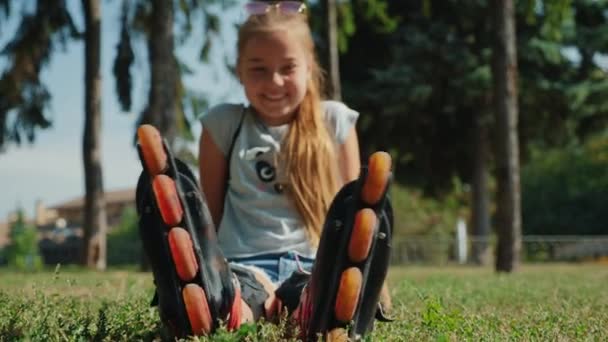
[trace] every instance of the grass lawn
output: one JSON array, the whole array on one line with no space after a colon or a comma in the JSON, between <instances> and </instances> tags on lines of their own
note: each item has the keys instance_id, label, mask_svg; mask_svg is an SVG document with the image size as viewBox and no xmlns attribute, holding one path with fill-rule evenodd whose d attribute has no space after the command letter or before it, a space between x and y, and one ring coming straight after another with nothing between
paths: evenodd
<instances>
[{"instance_id":1,"label":"grass lawn","mask_svg":"<svg viewBox=\"0 0 608 342\"><path fill-rule=\"evenodd\" d=\"M519 272L510 275L496 274L489 268L457 267L406 267L392 268L389 274L397 321L390 324L377 324L376 331L366 339L374 341L608 341L608 266L599 264L553 264L549 265L525 265ZM159 340L166 336L159 324L156 311L148 306L153 291L151 274L120 270L97 273L73 269L27 274L0 269L0 341L27 340L39 341L140 340ZM270 324L245 326L235 333L220 332L212 338L200 340L223 341L244 340L269 342L282 340L280 328Z\"/></svg>"}]
</instances>

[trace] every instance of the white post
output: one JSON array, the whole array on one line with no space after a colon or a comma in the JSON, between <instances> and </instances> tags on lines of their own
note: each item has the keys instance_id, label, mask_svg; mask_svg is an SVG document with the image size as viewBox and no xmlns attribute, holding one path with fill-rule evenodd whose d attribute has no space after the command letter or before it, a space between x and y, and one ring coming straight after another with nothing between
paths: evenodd
<instances>
[{"instance_id":1,"label":"white post","mask_svg":"<svg viewBox=\"0 0 608 342\"><path fill-rule=\"evenodd\" d=\"M456 252L457 260L459 264L465 264L467 261L467 250L468 252L467 243L467 228L464 219L459 218L457 222L456 231Z\"/></svg>"}]
</instances>

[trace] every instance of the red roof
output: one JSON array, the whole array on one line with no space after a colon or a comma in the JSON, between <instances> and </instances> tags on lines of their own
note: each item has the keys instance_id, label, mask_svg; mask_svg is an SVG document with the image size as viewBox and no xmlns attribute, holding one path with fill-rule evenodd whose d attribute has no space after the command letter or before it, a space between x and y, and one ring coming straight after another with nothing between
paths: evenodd
<instances>
[{"instance_id":1,"label":"red roof","mask_svg":"<svg viewBox=\"0 0 608 342\"><path fill-rule=\"evenodd\" d=\"M111 191L105 191L105 199L106 205L108 204L130 202L134 202L135 198L135 189L127 189ZM50 209L54 209L58 210L63 209L78 209L84 207L84 196L51 206L50 205Z\"/></svg>"}]
</instances>

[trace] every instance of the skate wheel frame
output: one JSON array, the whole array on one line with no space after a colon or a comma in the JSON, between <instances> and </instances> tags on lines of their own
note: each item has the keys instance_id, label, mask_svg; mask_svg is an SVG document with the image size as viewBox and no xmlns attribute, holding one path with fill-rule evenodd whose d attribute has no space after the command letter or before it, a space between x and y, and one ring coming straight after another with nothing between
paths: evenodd
<instances>
[{"instance_id":1,"label":"skate wheel frame","mask_svg":"<svg viewBox=\"0 0 608 342\"><path fill-rule=\"evenodd\" d=\"M362 286L362 273L357 267L350 267L343 271L341 276L334 309L335 317L340 322L345 323L349 321L353 318L357 307Z\"/></svg>"},{"instance_id":2,"label":"skate wheel frame","mask_svg":"<svg viewBox=\"0 0 608 342\"><path fill-rule=\"evenodd\" d=\"M175 227L170 230L168 236L169 246L176 269L177 274L182 281L191 281L196 275L198 271L198 264L194 253L192 240L188 232L184 229L180 227Z\"/></svg>"},{"instance_id":3,"label":"skate wheel frame","mask_svg":"<svg viewBox=\"0 0 608 342\"><path fill-rule=\"evenodd\" d=\"M193 229L189 220L187 204L182 196L182 183L178 183L180 174L169 150L165 150L165 145L158 130L153 125L141 125L137 131L141 161L151 181L153 198L163 223L162 229L169 232L164 234L169 252L175 268L171 277L176 277L177 282L181 283L181 296L183 300L183 309L189 324L189 332L187 326L180 326L177 335L181 337L185 334L197 336L207 335L213 331L215 323L211 312L205 291L195 280L200 270L200 265L194 250ZM237 322L232 326L239 326Z\"/></svg>"},{"instance_id":4,"label":"skate wheel frame","mask_svg":"<svg viewBox=\"0 0 608 342\"><path fill-rule=\"evenodd\" d=\"M372 154L369 159L368 168L368 172L361 191L361 199L368 205L372 206L377 204L382 199L390 178L391 172L391 158L388 153L380 151Z\"/></svg>"},{"instance_id":5,"label":"skate wheel frame","mask_svg":"<svg viewBox=\"0 0 608 342\"><path fill-rule=\"evenodd\" d=\"M376 152L370 156L366 174L365 172L360 191L360 198L347 245L345 246L349 265L341 273L334 303L334 318L339 324L325 334L327 341L345 341L355 337L345 326L350 323L357 325L356 321L358 317L364 289L364 278L368 275L370 265L366 262L372 255L379 222L379 213L382 209L386 192L390 182L392 173L391 169L392 165L390 154L383 152Z\"/></svg>"},{"instance_id":6,"label":"skate wheel frame","mask_svg":"<svg viewBox=\"0 0 608 342\"><path fill-rule=\"evenodd\" d=\"M167 168L168 163L167 160L167 155L164 150L161 136L157 129L153 126L148 124L144 124L139 127L137 131L138 140L142 152L145 165L151 177L155 176L164 172Z\"/></svg>"},{"instance_id":7,"label":"skate wheel frame","mask_svg":"<svg viewBox=\"0 0 608 342\"><path fill-rule=\"evenodd\" d=\"M155 176L152 184L155 197L161 216L165 224L169 226L174 226L180 223L183 217L183 209L181 205L174 180L164 174Z\"/></svg>"},{"instance_id":8,"label":"skate wheel frame","mask_svg":"<svg viewBox=\"0 0 608 342\"><path fill-rule=\"evenodd\" d=\"M353 262L358 263L363 261L368 257L372 244L375 228L377 224L377 217L374 211L369 208L365 208L356 213L353 229L349 243L348 250L349 259Z\"/></svg>"},{"instance_id":9,"label":"skate wheel frame","mask_svg":"<svg viewBox=\"0 0 608 342\"><path fill-rule=\"evenodd\" d=\"M211 332L212 328L211 314L208 306L204 290L199 286L195 284L187 284L183 289L182 294L188 317L193 335L199 336L208 334Z\"/></svg>"}]
</instances>

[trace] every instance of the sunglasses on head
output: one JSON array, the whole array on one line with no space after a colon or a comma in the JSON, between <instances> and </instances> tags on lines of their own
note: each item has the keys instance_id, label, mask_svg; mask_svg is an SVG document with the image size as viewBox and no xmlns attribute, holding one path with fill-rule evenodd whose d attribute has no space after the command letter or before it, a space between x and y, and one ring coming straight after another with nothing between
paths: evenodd
<instances>
[{"instance_id":1,"label":"sunglasses on head","mask_svg":"<svg viewBox=\"0 0 608 342\"><path fill-rule=\"evenodd\" d=\"M288 14L293 14L304 13L306 10L306 6L303 2L297 1L285 1L273 2L255 1L251 1L244 6L249 15L261 15L266 14L273 10L281 13Z\"/></svg>"}]
</instances>

